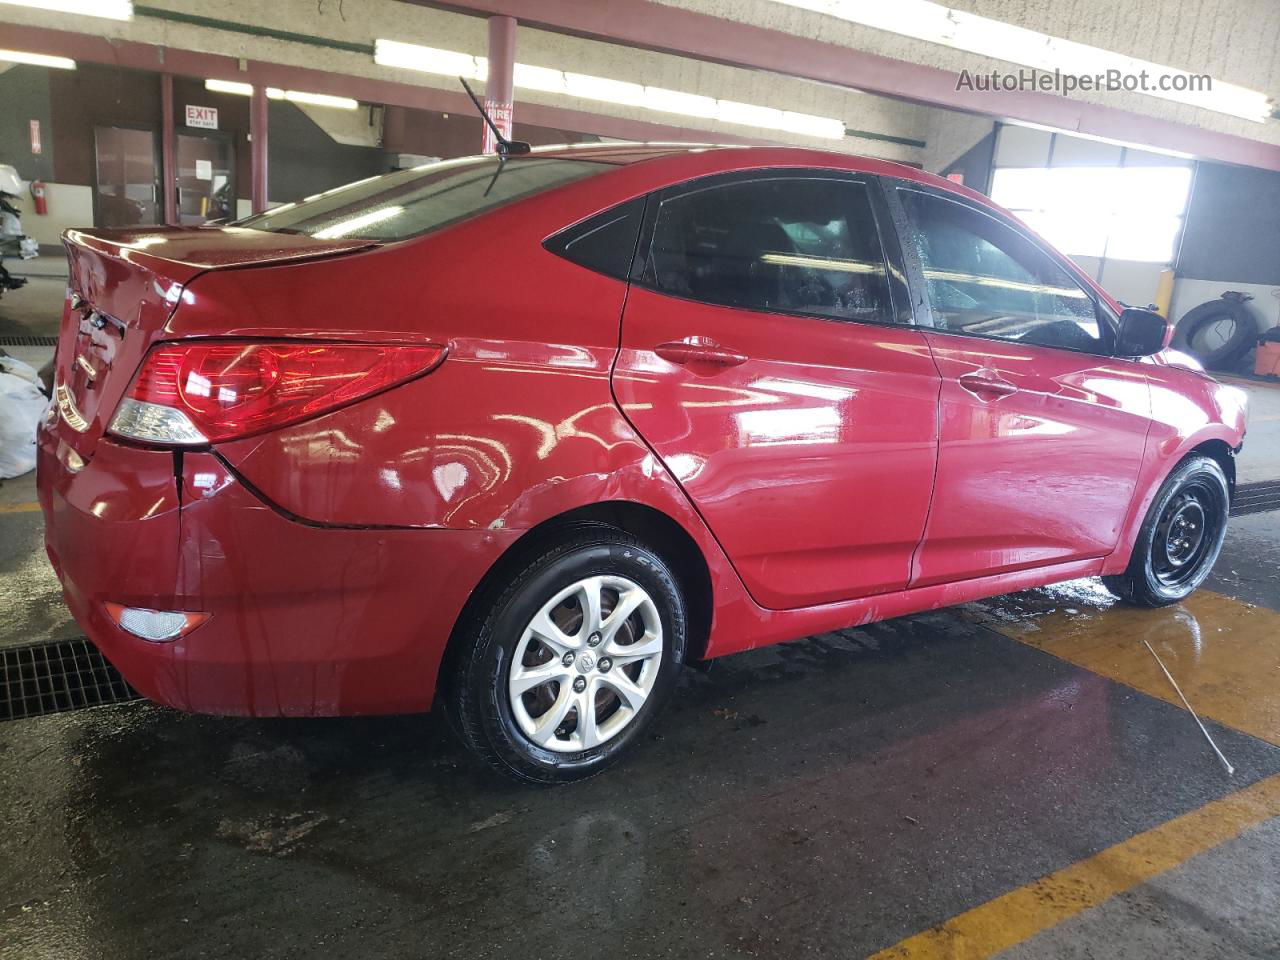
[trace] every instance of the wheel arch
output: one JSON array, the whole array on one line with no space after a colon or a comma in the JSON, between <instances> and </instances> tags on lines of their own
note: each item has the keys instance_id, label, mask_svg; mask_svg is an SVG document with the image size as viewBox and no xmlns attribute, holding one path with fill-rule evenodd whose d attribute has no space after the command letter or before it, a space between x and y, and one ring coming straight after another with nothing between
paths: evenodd
<instances>
[{"instance_id":1,"label":"wheel arch","mask_svg":"<svg viewBox=\"0 0 1280 960\"><path fill-rule=\"evenodd\" d=\"M592 525L612 527L631 534L659 553L671 566L686 603L689 622L687 661L701 661L707 648L714 609L714 594L711 571L706 558L694 538L677 520L657 508L634 501L612 500L579 506L546 519L527 530L497 558L469 595L451 630L440 662L437 685L437 697L452 674L452 665L463 645L463 635L480 611L512 574L549 543L571 531Z\"/></svg>"},{"instance_id":2,"label":"wheel arch","mask_svg":"<svg viewBox=\"0 0 1280 960\"><path fill-rule=\"evenodd\" d=\"M1203 441L1187 450L1170 468L1169 473L1183 460L1192 455L1203 455L1215 460L1223 470L1228 483L1229 496L1233 499L1236 485L1236 467L1233 448L1224 440L1215 438Z\"/></svg>"},{"instance_id":3,"label":"wheel arch","mask_svg":"<svg viewBox=\"0 0 1280 960\"><path fill-rule=\"evenodd\" d=\"M1120 574L1127 568L1141 528L1151 504L1160 488L1177 467L1189 456L1200 455L1209 457L1219 464L1227 478L1229 501L1234 497L1236 479L1235 448L1222 435L1226 430L1216 424L1212 431L1220 435L1196 437L1184 442L1152 463L1149 470L1138 482L1139 496L1135 496L1124 527L1124 533L1116 548L1105 561L1101 572L1105 575Z\"/></svg>"}]
</instances>

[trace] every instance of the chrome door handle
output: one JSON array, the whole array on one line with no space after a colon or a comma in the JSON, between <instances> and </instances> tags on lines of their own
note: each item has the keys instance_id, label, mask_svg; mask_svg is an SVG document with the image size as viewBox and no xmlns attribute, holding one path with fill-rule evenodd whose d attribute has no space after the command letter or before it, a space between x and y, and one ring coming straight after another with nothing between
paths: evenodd
<instances>
[{"instance_id":1,"label":"chrome door handle","mask_svg":"<svg viewBox=\"0 0 1280 960\"><path fill-rule=\"evenodd\" d=\"M989 399L1002 397L1016 393L1018 389L1016 385L993 374L989 373L978 372L961 375L957 380L961 387L981 399Z\"/></svg>"},{"instance_id":2,"label":"chrome door handle","mask_svg":"<svg viewBox=\"0 0 1280 960\"><path fill-rule=\"evenodd\" d=\"M699 363L725 367L734 366L744 363L748 358L745 354L723 346L710 338L700 337L688 337L682 340L665 342L653 348L656 354L672 363L683 364Z\"/></svg>"}]
</instances>

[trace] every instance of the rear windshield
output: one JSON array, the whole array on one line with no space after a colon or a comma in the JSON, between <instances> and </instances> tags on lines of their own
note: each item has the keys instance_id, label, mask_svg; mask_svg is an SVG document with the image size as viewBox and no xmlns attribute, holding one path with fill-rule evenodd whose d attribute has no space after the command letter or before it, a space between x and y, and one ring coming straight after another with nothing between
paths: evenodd
<instances>
[{"instance_id":1,"label":"rear windshield","mask_svg":"<svg viewBox=\"0 0 1280 960\"><path fill-rule=\"evenodd\" d=\"M471 157L434 163L357 182L238 221L236 225L265 231L304 234L323 239L342 238L394 241L426 233L566 183L609 170L613 165L584 160L521 158L508 161L500 172L496 157Z\"/></svg>"}]
</instances>

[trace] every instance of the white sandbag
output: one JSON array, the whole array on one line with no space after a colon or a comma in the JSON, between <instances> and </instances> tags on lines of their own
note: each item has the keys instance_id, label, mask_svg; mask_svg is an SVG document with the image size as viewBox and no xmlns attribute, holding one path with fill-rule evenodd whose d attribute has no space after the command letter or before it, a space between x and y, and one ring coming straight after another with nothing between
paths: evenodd
<instances>
[{"instance_id":1,"label":"white sandbag","mask_svg":"<svg viewBox=\"0 0 1280 960\"><path fill-rule=\"evenodd\" d=\"M14 478L34 469L36 462L36 429L48 401L36 385L19 376L10 373L0 372L0 479Z\"/></svg>"},{"instance_id":2,"label":"white sandbag","mask_svg":"<svg viewBox=\"0 0 1280 960\"><path fill-rule=\"evenodd\" d=\"M0 352L0 373L6 373L14 375L39 386L40 382L37 370L28 364L1 351Z\"/></svg>"}]
</instances>

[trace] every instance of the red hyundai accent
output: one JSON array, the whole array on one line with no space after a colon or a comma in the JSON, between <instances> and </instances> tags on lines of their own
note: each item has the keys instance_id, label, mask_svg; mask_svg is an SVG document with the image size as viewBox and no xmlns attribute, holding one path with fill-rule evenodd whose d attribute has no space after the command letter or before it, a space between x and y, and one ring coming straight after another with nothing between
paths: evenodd
<instances>
[{"instance_id":1,"label":"red hyundai accent","mask_svg":"<svg viewBox=\"0 0 1280 960\"><path fill-rule=\"evenodd\" d=\"M1099 575L1124 599L1146 606L1182 599L1207 577L1222 544L1244 416L1242 394L1169 359L1164 319L1121 306L1018 222L972 191L891 163L797 149L611 145L445 161L347 186L224 228L69 231L70 279L58 352L55 401L41 430L39 483L50 556L77 622L140 692L184 711L262 716L347 715L428 710L438 698L473 752L524 781L566 781L599 772L649 728L686 662L1070 578Z\"/></svg>"}]
</instances>

